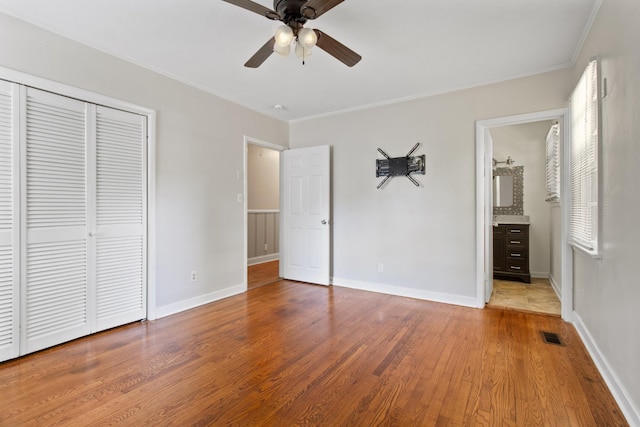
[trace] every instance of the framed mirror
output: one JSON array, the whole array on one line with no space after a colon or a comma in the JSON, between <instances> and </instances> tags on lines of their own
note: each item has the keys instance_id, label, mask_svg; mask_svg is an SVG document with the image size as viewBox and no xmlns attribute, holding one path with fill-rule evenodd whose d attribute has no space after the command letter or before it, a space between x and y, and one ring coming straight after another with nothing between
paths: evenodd
<instances>
[{"instance_id":1,"label":"framed mirror","mask_svg":"<svg viewBox=\"0 0 640 427\"><path fill-rule=\"evenodd\" d=\"M493 215L524 215L523 202L523 166L516 166L512 167L495 168L493 174Z\"/></svg>"}]
</instances>

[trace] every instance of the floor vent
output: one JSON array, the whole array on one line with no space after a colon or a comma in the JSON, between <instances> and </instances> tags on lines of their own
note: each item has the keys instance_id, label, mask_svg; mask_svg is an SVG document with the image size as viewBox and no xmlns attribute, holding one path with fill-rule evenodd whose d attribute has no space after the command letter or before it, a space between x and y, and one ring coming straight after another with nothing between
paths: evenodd
<instances>
[{"instance_id":1,"label":"floor vent","mask_svg":"<svg viewBox=\"0 0 640 427\"><path fill-rule=\"evenodd\" d=\"M541 333L542 338L545 343L550 344L562 346L564 346L564 344L561 340L558 334L552 332L540 331Z\"/></svg>"}]
</instances>

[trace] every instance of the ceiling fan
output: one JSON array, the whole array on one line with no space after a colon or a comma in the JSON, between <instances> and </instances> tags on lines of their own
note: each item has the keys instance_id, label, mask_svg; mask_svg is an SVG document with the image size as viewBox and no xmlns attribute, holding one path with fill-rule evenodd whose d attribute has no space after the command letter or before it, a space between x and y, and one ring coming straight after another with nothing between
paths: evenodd
<instances>
[{"instance_id":1,"label":"ceiling fan","mask_svg":"<svg viewBox=\"0 0 640 427\"><path fill-rule=\"evenodd\" d=\"M250 68L257 68L274 52L286 56L289 52L292 41L295 41L295 50L297 55L303 59L310 55L310 49L315 45L351 68L361 60L361 56L320 30L304 28L306 22L317 18L345 0L274 0L274 11L251 0L222 0L264 16L269 19L284 22L282 26L277 29L275 35L264 44L244 65Z\"/></svg>"}]
</instances>

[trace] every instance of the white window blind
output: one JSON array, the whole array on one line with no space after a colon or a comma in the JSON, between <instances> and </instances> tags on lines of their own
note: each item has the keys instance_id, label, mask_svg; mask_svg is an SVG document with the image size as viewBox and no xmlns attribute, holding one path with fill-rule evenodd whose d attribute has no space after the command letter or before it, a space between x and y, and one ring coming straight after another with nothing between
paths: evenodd
<instances>
[{"instance_id":1,"label":"white window blind","mask_svg":"<svg viewBox=\"0 0 640 427\"><path fill-rule=\"evenodd\" d=\"M571 105L572 137L570 151L570 183L571 195L570 218L570 236L572 244L580 247L592 253L598 253L598 145L599 131L598 127L599 117L598 75L597 60L593 59L587 66L571 97Z\"/></svg>"},{"instance_id":2,"label":"white window blind","mask_svg":"<svg viewBox=\"0 0 640 427\"><path fill-rule=\"evenodd\" d=\"M546 201L551 202L558 202L560 195L560 161L559 138L559 124L552 125L547 135L546 140Z\"/></svg>"}]
</instances>

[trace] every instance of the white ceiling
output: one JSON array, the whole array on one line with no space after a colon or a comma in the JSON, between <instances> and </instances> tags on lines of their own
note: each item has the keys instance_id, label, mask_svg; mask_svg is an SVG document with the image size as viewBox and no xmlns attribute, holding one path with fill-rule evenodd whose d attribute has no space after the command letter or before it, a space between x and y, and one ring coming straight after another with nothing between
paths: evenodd
<instances>
[{"instance_id":1,"label":"white ceiling","mask_svg":"<svg viewBox=\"0 0 640 427\"><path fill-rule=\"evenodd\" d=\"M167 75L262 113L287 121L450 91L571 66L601 0L347 0L306 26L320 29L362 55L363 60L351 69L317 48L304 66L294 54L286 59L274 54L258 69L249 69L242 66L272 35L279 23L219 0L0 0L0 11ZM256 0L260 4L272 8L270 0ZM286 106L283 110L273 109L274 104Z\"/></svg>"}]
</instances>

